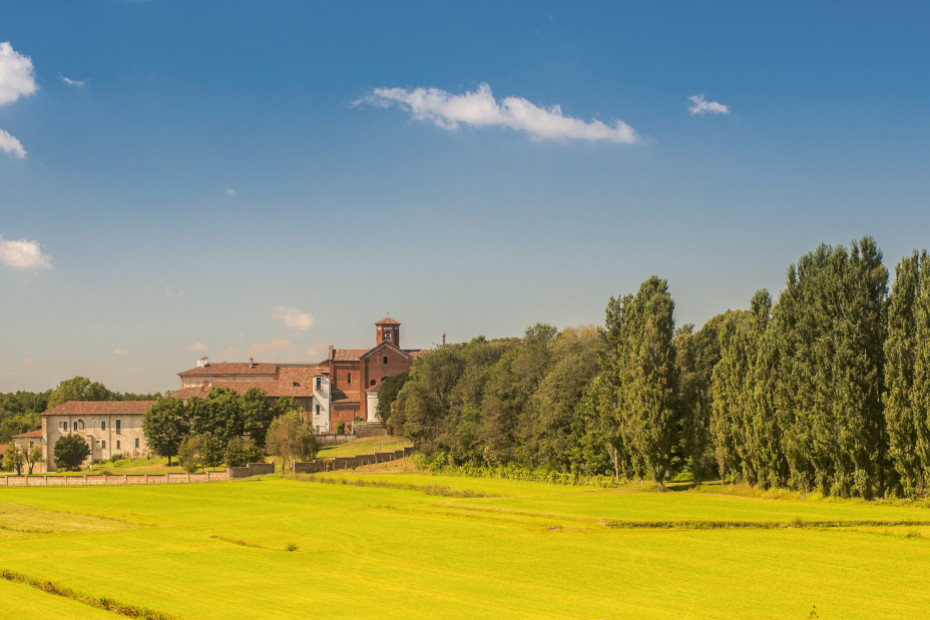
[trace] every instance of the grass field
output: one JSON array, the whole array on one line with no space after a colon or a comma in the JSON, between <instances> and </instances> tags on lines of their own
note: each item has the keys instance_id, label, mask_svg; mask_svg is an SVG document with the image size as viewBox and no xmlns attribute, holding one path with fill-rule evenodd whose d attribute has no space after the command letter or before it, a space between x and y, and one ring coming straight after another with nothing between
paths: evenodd
<instances>
[{"instance_id":1,"label":"grass field","mask_svg":"<svg viewBox=\"0 0 930 620\"><path fill-rule=\"evenodd\" d=\"M74 488L0 488L0 568L66 588L91 598L107 598L182 618L332 617L587 618L808 618L815 607L819 618L917 617L930 606L930 510L916 506L747 497L706 490L663 493L639 484L613 489L403 473L381 474L342 473L295 480L276 477L218 484ZM91 617L111 614L22 584L0 581L3 615L21 609L36 617Z\"/></svg>"}]
</instances>

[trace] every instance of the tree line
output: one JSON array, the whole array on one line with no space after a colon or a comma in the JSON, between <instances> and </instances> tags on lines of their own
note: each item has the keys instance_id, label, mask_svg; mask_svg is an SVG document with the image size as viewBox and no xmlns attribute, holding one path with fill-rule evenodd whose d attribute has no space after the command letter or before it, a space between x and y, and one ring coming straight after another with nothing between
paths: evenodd
<instances>
[{"instance_id":1,"label":"tree line","mask_svg":"<svg viewBox=\"0 0 930 620\"><path fill-rule=\"evenodd\" d=\"M305 459L313 458L317 450L317 442L308 418L293 398L285 397L270 403L265 392L256 388L251 388L241 395L227 388L214 387L205 398L193 397L186 402L174 397L158 398L143 418L143 430L149 448L158 455L168 458L169 467L173 457L178 456L182 467L188 471L225 464L229 466L241 466L251 462L263 462L266 451L280 456L286 461L293 456Z\"/></svg>"},{"instance_id":2,"label":"tree line","mask_svg":"<svg viewBox=\"0 0 930 620\"><path fill-rule=\"evenodd\" d=\"M480 337L468 343L444 346L415 360L410 375L382 416L391 431L404 434L434 462L448 465L497 466L508 464L589 475L610 474L618 478L650 478L661 484L671 475L685 471L697 482L710 478L847 497L918 496L926 493L930 478L930 270L926 252L915 252L898 263L890 292L882 252L872 238L866 236L847 247L822 245L788 267L785 288L775 301L766 290L757 291L746 309L719 313L697 331L692 324L675 328L673 302L666 281L653 275L635 293L608 300L604 326L561 330L538 323L520 338L490 340Z\"/></svg>"}]
</instances>

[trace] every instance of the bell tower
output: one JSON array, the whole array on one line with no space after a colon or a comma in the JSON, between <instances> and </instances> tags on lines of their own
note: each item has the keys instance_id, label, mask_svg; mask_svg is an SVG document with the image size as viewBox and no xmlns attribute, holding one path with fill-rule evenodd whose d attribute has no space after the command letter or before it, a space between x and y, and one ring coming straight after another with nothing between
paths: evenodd
<instances>
[{"instance_id":1,"label":"bell tower","mask_svg":"<svg viewBox=\"0 0 930 620\"><path fill-rule=\"evenodd\" d=\"M376 346L386 342L398 347L400 347L400 323L389 317L387 317L376 323Z\"/></svg>"}]
</instances>

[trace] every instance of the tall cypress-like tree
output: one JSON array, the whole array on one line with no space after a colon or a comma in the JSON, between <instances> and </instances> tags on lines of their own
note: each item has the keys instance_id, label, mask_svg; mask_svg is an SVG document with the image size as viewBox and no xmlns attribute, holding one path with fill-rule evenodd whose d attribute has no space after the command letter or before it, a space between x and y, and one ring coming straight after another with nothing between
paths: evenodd
<instances>
[{"instance_id":1,"label":"tall cypress-like tree","mask_svg":"<svg viewBox=\"0 0 930 620\"><path fill-rule=\"evenodd\" d=\"M648 473L657 482L662 484L668 467L676 423L677 379L675 365L673 304L666 281L653 276L642 284L635 297L626 297L620 302L612 298L608 307L607 333L614 338L613 368L609 370L617 385L619 421L625 446L629 451L634 469L639 473Z\"/></svg>"},{"instance_id":2,"label":"tall cypress-like tree","mask_svg":"<svg viewBox=\"0 0 930 620\"><path fill-rule=\"evenodd\" d=\"M917 304L921 296L921 263L926 260L926 252L919 258L915 250L912 255L901 260L896 267L896 275L888 305L888 332L884 347L885 359L885 386L884 411L889 441L889 456L905 495L912 496L922 494L926 487L924 469L928 461L926 452L919 451L918 446L927 446L928 431L926 416L920 415L914 405L921 402L915 391L925 389L921 384L915 385L915 368L918 345ZM922 363L922 375L927 371ZM924 264L923 272L928 271Z\"/></svg>"},{"instance_id":3,"label":"tall cypress-like tree","mask_svg":"<svg viewBox=\"0 0 930 620\"><path fill-rule=\"evenodd\" d=\"M815 251L804 256L789 270L787 287L781 297L775 317L780 353L775 405L791 485L803 489L816 488L825 493L845 496L857 494L867 497L883 492L885 461L883 445L884 423L881 402L883 379L884 302L887 291L887 271L881 263L882 254L872 238L866 237L852 245L850 250L822 245Z\"/></svg>"}]
</instances>

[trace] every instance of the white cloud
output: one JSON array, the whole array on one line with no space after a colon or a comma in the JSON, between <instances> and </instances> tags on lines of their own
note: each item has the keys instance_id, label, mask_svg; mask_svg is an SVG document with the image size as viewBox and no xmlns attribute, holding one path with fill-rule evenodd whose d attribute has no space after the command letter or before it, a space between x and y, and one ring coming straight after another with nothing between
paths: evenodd
<instances>
[{"instance_id":1,"label":"white cloud","mask_svg":"<svg viewBox=\"0 0 930 620\"><path fill-rule=\"evenodd\" d=\"M208 348L200 341L196 341L187 346L187 349L195 352L204 351Z\"/></svg>"},{"instance_id":2,"label":"white cloud","mask_svg":"<svg viewBox=\"0 0 930 620\"><path fill-rule=\"evenodd\" d=\"M129 349L116 348L113 350L113 354L119 356L128 356L129 354Z\"/></svg>"},{"instance_id":3,"label":"white cloud","mask_svg":"<svg viewBox=\"0 0 930 620\"><path fill-rule=\"evenodd\" d=\"M300 331L306 331L313 325L313 318L311 314L302 311L296 308L282 307L274 308L272 315L274 319L283 321L288 329L292 329Z\"/></svg>"},{"instance_id":4,"label":"white cloud","mask_svg":"<svg viewBox=\"0 0 930 620\"><path fill-rule=\"evenodd\" d=\"M15 241L8 241L0 237L0 261L8 265L17 269L51 269L51 263L50 257L42 253L41 248L39 243L32 241L23 240Z\"/></svg>"},{"instance_id":5,"label":"white cloud","mask_svg":"<svg viewBox=\"0 0 930 620\"><path fill-rule=\"evenodd\" d=\"M88 80L77 80L69 78L63 75L59 74L59 79L68 85L76 87L81 87L85 86L88 82Z\"/></svg>"},{"instance_id":6,"label":"white cloud","mask_svg":"<svg viewBox=\"0 0 930 620\"><path fill-rule=\"evenodd\" d=\"M479 127L490 126L508 127L515 130L524 132L534 139L606 141L633 144L641 141L635 131L621 120L615 120L612 126L597 120L586 121L564 115L559 105L542 108L521 97L507 97L498 102L493 95L488 84L482 82L477 90L458 95L436 88L418 88L411 90L400 88L376 88L368 95L354 102L356 106L365 103L387 108L395 105L410 112L415 119L429 121L440 127L454 131L461 124Z\"/></svg>"},{"instance_id":7,"label":"white cloud","mask_svg":"<svg viewBox=\"0 0 930 620\"><path fill-rule=\"evenodd\" d=\"M13 49L11 42L0 42L0 105L12 103L21 97L33 94L37 88L34 76L34 70L31 58L20 54Z\"/></svg>"},{"instance_id":8,"label":"white cloud","mask_svg":"<svg viewBox=\"0 0 930 620\"><path fill-rule=\"evenodd\" d=\"M690 115L701 115L709 113L716 114L730 114L728 106L715 101L707 101L704 94L689 96L688 99L693 103L688 108Z\"/></svg>"},{"instance_id":9,"label":"white cloud","mask_svg":"<svg viewBox=\"0 0 930 620\"><path fill-rule=\"evenodd\" d=\"M19 140L4 130L0 128L0 150L10 154L20 159L25 159L26 155L26 151Z\"/></svg>"},{"instance_id":10,"label":"white cloud","mask_svg":"<svg viewBox=\"0 0 930 620\"><path fill-rule=\"evenodd\" d=\"M29 357L22 359L22 364L23 368L29 368L33 366L34 366L35 362L34 358Z\"/></svg>"},{"instance_id":11,"label":"white cloud","mask_svg":"<svg viewBox=\"0 0 930 620\"><path fill-rule=\"evenodd\" d=\"M229 187L227 187L225 191L225 194L230 197L235 197L237 196L237 192L233 189Z\"/></svg>"}]
</instances>

